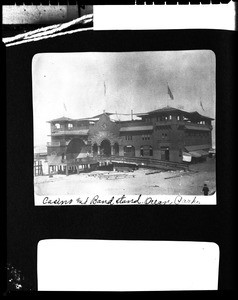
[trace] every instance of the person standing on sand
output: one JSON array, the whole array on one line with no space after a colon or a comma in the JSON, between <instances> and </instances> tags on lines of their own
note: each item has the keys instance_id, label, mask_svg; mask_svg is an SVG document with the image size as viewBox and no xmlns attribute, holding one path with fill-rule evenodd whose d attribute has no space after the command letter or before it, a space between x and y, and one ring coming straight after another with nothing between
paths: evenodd
<instances>
[{"instance_id":1,"label":"person standing on sand","mask_svg":"<svg viewBox=\"0 0 238 300\"><path fill-rule=\"evenodd\" d=\"M202 190L205 196L207 196L209 191L209 187L208 189L207 184L204 184L203 189Z\"/></svg>"}]
</instances>

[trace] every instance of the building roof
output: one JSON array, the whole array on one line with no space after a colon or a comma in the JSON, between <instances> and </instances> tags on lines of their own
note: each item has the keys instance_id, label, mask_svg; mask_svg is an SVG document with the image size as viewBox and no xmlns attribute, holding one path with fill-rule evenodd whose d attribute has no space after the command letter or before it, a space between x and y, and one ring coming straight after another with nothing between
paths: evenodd
<instances>
[{"instance_id":1,"label":"building roof","mask_svg":"<svg viewBox=\"0 0 238 300\"><path fill-rule=\"evenodd\" d=\"M167 106L159 109L158 109L147 112L147 114L153 114L157 113L170 112L176 111L185 112L180 109L175 108L173 107Z\"/></svg>"},{"instance_id":2,"label":"building roof","mask_svg":"<svg viewBox=\"0 0 238 300\"><path fill-rule=\"evenodd\" d=\"M92 118L90 119L99 118L103 115L108 115L106 116L114 115L114 113L105 112L103 113L92 117Z\"/></svg>"},{"instance_id":3,"label":"building roof","mask_svg":"<svg viewBox=\"0 0 238 300\"><path fill-rule=\"evenodd\" d=\"M203 127L190 125L185 125L185 127L183 128L190 130L206 131L210 131L211 130L207 127Z\"/></svg>"},{"instance_id":4,"label":"building roof","mask_svg":"<svg viewBox=\"0 0 238 300\"><path fill-rule=\"evenodd\" d=\"M95 121L99 119L97 118L80 118L78 119L74 119L73 121L81 122L90 121L88 122L92 121Z\"/></svg>"},{"instance_id":5,"label":"building roof","mask_svg":"<svg viewBox=\"0 0 238 300\"><path fill-rule=\"evenodd\" d=\"M124 127L120 128L119 132L120 130L120 132L124 132L139 131L144 131L153 130L153 126L152 125L146 126L147 125L143 126L136 126Z\"/></svg>"},{"instance_id":6,"label":"building roof","mask_svg":"<svg viewBox=\"0 0 238 300\"><path fill-rule=\"evenodd\" d=\"M202 144L204 145L199 145L185 146L185 149L190 152L191 151L195 151L199 150L210 149L211 147L211 145L209 144Z\"/></svg>"},{"instance_id":7,"label":"building roof","mask_svg":"<svg viewBox=\"0 0 238 300\"><path fill-rule=\"evenodd\" d=\"M51 120L47 121L49 123L55 122L59 122L76 121L95 121L99 119L102 115L108 115L106 116L114 115L114 113L105 112L105 113L100 114L92 117L82 118L74 119L66 117L65 116Z\"/></svg>"},{"instance_id":8,"label":"building roof","mask_svg":"<svg viewBox=\"0 0 238 300\"><path fill-rule=\"evenodd\" d=\"M192 112L187 112L187 115L193 116L194 118L203 119L210 120L214 120L214 118L209 117L202 115L196 111Z\"/></svg>"},{"instance_id":9,"label":"building roof","mask_svg":"<svg viewBox=\"0 0 238 300\"><path fill-rule=\"evenodd\" d=\"M177 112L181 113L185 116L189 116L194 118L201 119L213 120L215 119L199 114L197 111L189 112L176 108L168 106L163 108L162 108L147 112L146 114L142 113L143 114L139 114L136 116L145 116L157 114L170 113Z\"/></svg>"},{"instance_id":10,"label":"building roof","mask_svg":"<svg viewBox=\"0 0 238 300\"><path fill-rule=\"evenodd\" d=\"M66 117L62 116L64 117L57 118L46 122L50 123L55 122L60 122L73 121L73 119Z\"/></svg>"}]
</instances>

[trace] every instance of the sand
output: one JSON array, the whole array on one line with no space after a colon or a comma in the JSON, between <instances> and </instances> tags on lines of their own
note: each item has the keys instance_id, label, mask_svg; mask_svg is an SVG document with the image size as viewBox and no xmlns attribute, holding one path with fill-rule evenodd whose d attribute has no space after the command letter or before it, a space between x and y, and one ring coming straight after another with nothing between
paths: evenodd
<instances>
[{"instance_id":1,"label":"sand","mask_svg":"<svg viewBox=\"0 0 238 300\"><path fill-rule=\"evenodd\" d=\"M208 185L210 192L216 191L215 164L215 159L213 158L201 163L190 165L189 171L162 171L158 174L158 170L140 168L132 172L99 171L95 171L88 173L73 174L68 176L62 175L53 175L53 177L46 176L38 176L34 178L35 193L39 195L52 195L59 194L63 195L82 194L101 194L116 195L120 194L135 195L141 194L150 195L172 195L176 194L189 195L203 195L202 189L204 182Z\"/></svg>"}]
</instances>

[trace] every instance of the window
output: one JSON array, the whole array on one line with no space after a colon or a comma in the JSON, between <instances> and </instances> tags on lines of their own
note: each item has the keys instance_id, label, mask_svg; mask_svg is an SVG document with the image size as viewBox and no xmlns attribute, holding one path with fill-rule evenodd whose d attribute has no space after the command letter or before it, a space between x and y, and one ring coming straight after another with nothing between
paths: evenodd
<instances>
[{"instance_id":1,"label":"window","mask_svg":"<svg viewBox=\"0 0 238 300\"><path fill-rule=\"evenodd\" d=\"M179 149L179 157L182 157L182 149Z\"/></svg>"},{"instance_id":2,"label":"window","mask_svg":"<svg viewBox=\"0 0 238 300\"><path fill-rule=\"evenodd\" d=\"M180 120L180 116L178 114L177 118L178 122Z\"/></svg>"},{"instance_id":3,"label":"window","mask_svg":"<svg viewBox=\"0 0 238 300\"><path fill-rule=\"evenodd\" d=\"M128 140L132 140L132 136L125 136L125 139Z\"/></svg>"},{"instance_id":4,"label":"window","mask_svg":"<svg viewBox=\"0 0 238 300\"><path fill-rule=\"evenodd\" d=\"M61 125L58 123L57 122L54 126L58 129L60 129Z\"/></svg>"},{"instance_id":5,"label":"window","mask_svg":"<svg viewBox=\"0 0 238 300\"><path fill-rule=\"evenodd\" d=\"M142 135L142 140L150 140L150 135L149 134L146 134Z\"/></svg>"},{"instance_id":6,"label":"window","mask_svg":"<svg viewBox=\"0 0 238 300\"><path fill-rule=\"evenodd\" d=\"M169 115L169 120L172 120L172 115Z\"/></svg>"},{"instance_id":7,"label":"window","mask_svg":"<svg viewBox=\"0 0 238 300\"><path fill-rule=\"evenodd\" d=\"M68 129L72 129L73 128L73 124L71 123L68 124Z\"/></svg>"},{"instance_id":8,"label":"window","mask_svg":"<svg viewBox=\"0 0 238 300\"><path fill-rule=\"evenodd\" d=\"M162 133L162 139L163 139L167 138L167 133Z\"/></svg>"}]
</instances>

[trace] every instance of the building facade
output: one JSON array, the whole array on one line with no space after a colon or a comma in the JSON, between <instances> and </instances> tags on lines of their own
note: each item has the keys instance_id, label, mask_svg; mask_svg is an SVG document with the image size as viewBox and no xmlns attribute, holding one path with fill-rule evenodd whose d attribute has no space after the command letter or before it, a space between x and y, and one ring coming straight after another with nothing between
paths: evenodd
<instances>
[{"instance_id":1,"label":"building facade","mask_svg":"<svg viewBox=\"0 0 238 300\"><path fill-rule=\"evenodd\" d=\"M49 121L51 128L51 142L47 144L47 154L50 159L61 162L68 161L79 161L83 159L89 163L99 157L109 157L113 156L122 157L145 157L157 159L162 161L179 162L188 162L208 156L208 152L212 147L212 122L214 119L200 114L197 112L189 112L171 107L166 107L137 115L137 119L128 121L116 121L111 119L111 114L106 112L100 115L90 118L80 119L74 119L63 117Z\"/></svg>"}]
</instances>

